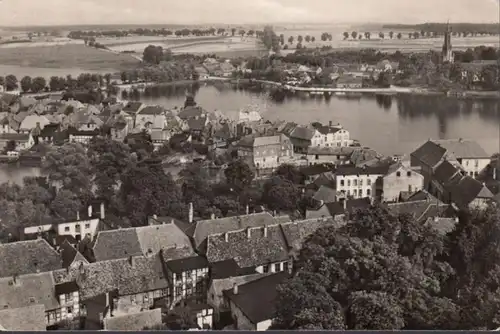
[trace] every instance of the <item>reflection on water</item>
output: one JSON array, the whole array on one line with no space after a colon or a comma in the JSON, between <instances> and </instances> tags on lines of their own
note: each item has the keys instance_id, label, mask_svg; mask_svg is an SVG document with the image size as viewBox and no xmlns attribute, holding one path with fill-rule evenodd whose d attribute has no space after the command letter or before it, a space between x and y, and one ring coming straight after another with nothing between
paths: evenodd
<instances>
[{"instance_id":1,"label":"reflection on water","mask_svg":"<svg viewBox=\"0 0 500 334\"><path fill-rule=\"evenodd\" d=\"M222 85L216 87L210 86L193 87L179 86L169 86L144 94L139 98L146 103L163 105L168 108L183 107L186 91L192 91L198 104L209 111L219 110L230 118L236 118L241 109L251 107L259 110L263 117L272 120L285 120L305 124L317 121L324 123L332 122L340 123L350 131L352 138L360 140L363 145L369 146L384 154L408 154L429 138L440 139L461 138L474 139L490 154L500 151L499 144L499 100L461 100L440 96L419 96L415 95L389 96L366 96L353 98L333 96L327 99L322 96L311 98L308 94L294 95L287 95L282 103L277 103L269 98L269 94L257 90L249 91ZM0 168L0 181L22 181L22 176L34 174L34 169L18 169L18 167Z\"/></svg>"},{"instance_id":2,"label":"reflection on water","mask_svg":"<svg viewBox=\"0 0 500 334\"><path fill-rule=\"evenodd\" d=\"M499 151L498 143L499 131L499 100L462 100L441 96L430 96L416 95L347 97L333 96L327 99L322 96L312 97L307 94L287 95L283 103L272 101L267 94L257 91L242 90L227 86L220 85L216 87L204 86L194 89L196 102L207 110L220 110L229 117L236 117L239 110L253 104L264 117L271 120L287 120L305 124L315 121L341 123L351 132L352 137L359 140L365 145L370 146L384 154L396 154L409 153L421 143L429 138L441 139L452 138L467 138L477 140L490 154ZM162 96L146 96L141 99L149 103L161 104L168 108L182 107L186 88L178 87L166 90Z\"/></svg>"}]
</instances>

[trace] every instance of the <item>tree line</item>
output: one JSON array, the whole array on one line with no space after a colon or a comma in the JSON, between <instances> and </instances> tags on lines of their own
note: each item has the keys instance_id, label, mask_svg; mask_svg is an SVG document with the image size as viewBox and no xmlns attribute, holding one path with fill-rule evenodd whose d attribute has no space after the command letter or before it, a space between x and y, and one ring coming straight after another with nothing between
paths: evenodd
<instances>
[{"instance_id":1,"label":"tree line","mask_svg":"<svg viewBox=\"0 0 500 334\"><path fill-rule=\"evenodd\" d=\"M412 25L396 24L392 24L384 25L383 28L386 29L409 30L429 32L439 32L437 33L442 34L447 30L448 26L451 28L452 32L469 35L475 36L480 35L498 35L498 23L450 23L449 25L445 23L423 23L425 24Z\"/></svg>"}]
</instances>

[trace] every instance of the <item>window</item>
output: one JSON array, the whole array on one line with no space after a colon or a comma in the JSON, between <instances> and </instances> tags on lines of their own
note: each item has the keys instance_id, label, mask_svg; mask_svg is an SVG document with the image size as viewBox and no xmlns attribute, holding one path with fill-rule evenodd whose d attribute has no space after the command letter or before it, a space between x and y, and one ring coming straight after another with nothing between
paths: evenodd
<instances>
[{"instance_id":1,"label":"window","mask_svg":"<svg viewBox=\"0 0 500 334\"><path fill-rule=\"evenodd\" d=\"M281 268L280 263L276 263L275 265L274 263L274 272L280 272L281 270Z\"/></svg>"},{"instance_id":2,"label":"window","mask_svg":"<svg viewBox=\"0 0 500 334\"><path fill-rule=\"evenodd\" d=\"M289 270L289 266L288 262L284 262L283 270L286 272L290 271Z\"/></svg>"},{"instance_id":3,"label":"window","mask_svg":"<svg viewBox=\"0 0 500 334\"><path fill-rule=\"evenodd\" d=\"M474 164L477 169L479 162L478 160L475 160Z\"/></svg>"},{"instance_id":4,"label":"window","mask_svg":"<svg viewBox=\"0 0 500 334\"><path fill-rule=\"evenodd\" d=\"M269 271L269 265L264 265L263 268L263 273L268 273Z\"/></svg>"},{"instance_id":5,"label":"window","mask_svg":"<svg viewBox=\"0 0 500 334\"><path fill-rule=\"evenodd\" d=\"M319 155L317 153L315 156L316 161L317 160L319 159Z\"/></svg>"},{"instance_id":6,"label":"window","mask_svg":"<svg viewBox=\"0 0 500 334\"><path fill-rule=\"evenodd\" d=\"M412 192L412 185L408 185L408 191L411 192Z\"/></svg>"},{"instance_id":7,"label":"window","mask_svg":"<svg viewBox=\"0 0 500 334\"><path fill-rule=\"evenodd\" d=\"M344 180L340 180L340 186L342 186L343 188L344 184Z\"/></svg>"},{"instance_id":8,"label":"window","mask_svg":"<svg viewBox=\"0 0 500 334\"><path fill-rule=\"evenodd\" d=\"M400 177L401 176L401 172L399 170L396 174L397 177Z\"/></svg>"},{"instance_id":9,"label":"window","mask_svg":"<svg viewBox=\"0 0 500 334\"><path fill-rule=\"evenodd\" d=\"M349 180L347 180L347 186L350 187L351 185L351 181Z\"/></svg>"},{"instance_id":10,"label":"window","mask_svg":"<svg viewBox=\"0 0 500 334\"><path fill-rule=\"evenodd\" d=\"M474 173L474 177L478 177L478 173L476 170Z\"/></svg>"},{"instance_id":11,"label":"window","mask_svg":"<svg viewBox=\"0 0 500 334\"><path fill-rule=\"evenodd\" d=\"M353 185L356 186L357 186L357 182L358 183L356 179L353 181Z\"/></svg>"},{"instance_id":12,"label":"window","mask_svg":"<svg viewBox=\"0 0 500 334\"><path fill-rule=\"evenodd\" d=\"M371 194L371 190L369 189L367 189L367 196L370 196Z\"/></svg>"},{"instance_id":13,"label":"window","mask_svg":"<svg viewBox=\"0 0 500 334\"><path fill-rule=\"evenodd\" d=\"M407 174L408 177L411 177L412 174L411 171L408 171Z\"/></svg>"},{"instance_id":14,"label":"window","mask_svg":"<svg viewBox=\"0 0 500 334\"><path fill-rule=\"evenodd\" d=\"M89 229L90 228L90 224L88 223L85 224L85 229Z\"/></svg>"},{"instance_id":15,"label":"window","mask_svg":"<svg viewBox=\"0 0 500 334\"><path fill-rule=\"evenodd\" d=\"M78 224L76 224L75 227L76 232L80 232L80 225Z\"/></svg>"},{"instance_id":16,"label":"window","mask_svg":"<svg viewBox=\"0 0 500 334\"><path fill-rule=\"evenodd\" d=\"M67 293L66 295L65 293L65 298L66 302L72 299L72 295Z\"/></svg>"},{"instance_id":17,"label":"window","mask_svg":"<svg viewBox=\"0 0 500 334\"><path fill-rule=\"evenodd\" d=\"M67 307L67 312L68 314L72 314L73 308L71 307Z\"/></svg>"},{"instance_id":18,"label":"window","mask_svg":"<svg viewBox=\"0 0 500 334\"><path fill-rule=\"evenodd\" d=\"M29 300L30 303L35 303L35 301L36 301L34 297L30 297Z\"/></svg>"},{"instance_id":19,"label":"window","mask_svg":"<svg viewBox=\"0 0 500 334\"><path fill-rule=\"evenodd\" d=\"M367 186L371 186L371 179L367 179Z\"/></svg>"},{"instance_id":20,"label":"window","mask_svg":"<svg viewBox=\"0 0 500 334\"><path fill-rule=\"evenodd\" d=\"M65 232L69 232L70 231L70 227L68 226L67 225L64 229Z\"/></svg>"},{"instance_id":21,"label":"window","mask_svg":"<svg viewBox=\"0 0 500 334\"><path fill-rule=\"evenodd\" d=\"M359 185L360 187L363 186L363 180L359 180Z\"/></svg>"}]
</instances>

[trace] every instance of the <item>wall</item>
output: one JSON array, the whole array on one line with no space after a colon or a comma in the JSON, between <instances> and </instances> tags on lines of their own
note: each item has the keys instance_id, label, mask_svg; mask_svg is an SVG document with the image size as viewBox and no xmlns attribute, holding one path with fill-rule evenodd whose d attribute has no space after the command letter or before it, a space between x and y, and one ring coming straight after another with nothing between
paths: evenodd
<instances>
[{"instance_id":1,"label":"wall","mask_svg":"<svg viewBox=\"0 0 500 334\"><path fill-rule=\"evenodd\" d=\"M253 152L254 163L256 167L264 169L269 168L276 168L279 166L278 161L281 154L281 144L276 144L274 145L269 145L254 147Z\"/></svg>"},{"instance_id":2,"label":"wall","mask_svg":"<svg viewBox=\"0 0 500 334\"><path fill-rule=\"evenodd\" d=\"M490 164L491 160L490 158L487 158L483 159L460 159L459 161L462 166L469 176L476 178L486 167Z\"/></svg>"},{"instance_id":3,"label":"wall","mask_svg":"<svg viewBox=\"0 0 500 334\"><path fill-rule=\"evenodd\" d=\"M351 196L354 198L362 198L367 197L374 198L375 194L375 181L382 175L373 175L347 175L346 176L338 175L336 177L336 188L337 192L344 191L346 196Z\"/></svg>"},{"instance_id":4,"label":"wall","mask_svg":"<svg viewBox=\"0 0 500 334\"><path fill-rule=\"evenodd\" d=\"M31 234L35 234L52 230L53 226L52 224L46 224L44 225L35 226L25 227L24 230L24 234L28 235Z\"/></svg>"},{"instance_id":5,"label":"wall","mask_svg":"<svg viewBox=\"0 0 500 334\"><path fill-rule=\"evenodd\" d=\"M93 238L97 234L97 230L99 221L99 219L95 218L97 219L82 220L64 223L57 225L56 231L58 235L70 235L76 238L79 234L82 240L88 233ZM81 227L78 231L77 226Z\"/></svg>"},{"instance_id":6,"label":"wall","mask_svg":"<svg viewBox=\"0 0 500 334\"><path fill-rule=\"evenodd\" d=\"M269 329L269 328L272 324L272 320L270 319L268 320L262 321L257 324L256 329L258 331L265 331Z\"/></svg>"},{"instance_id":7,"label":"wall","mask_svg":"<svg viewBox=\"0 0 500 334\"><path fill-rule=\"evenodd\" d=\"M386 202L393 202L398 201L401 192L416 192L424 188L424 177L414 171L401 167L396 171L383 177L382 182L383 186L382 188L383 192L382 196L382 200ZM398 177L398 172L401 174ZM410 173L410 176L407 174Z\"/></svg>"}]
</instances>

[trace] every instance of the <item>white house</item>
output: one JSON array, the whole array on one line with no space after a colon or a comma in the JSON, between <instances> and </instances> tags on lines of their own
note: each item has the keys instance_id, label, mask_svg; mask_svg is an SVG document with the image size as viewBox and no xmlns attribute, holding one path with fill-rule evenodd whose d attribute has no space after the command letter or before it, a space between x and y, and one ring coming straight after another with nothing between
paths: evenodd
<instances>
[{"instance_id":1,"label":"white house","mask_svg":"<svg viewBox=\"0 0 500 334\"><path fill-rule=\"evenodd\" d=\"M398 163L390 167L387 173L377 180L377 190L376 188L377 197L383 202L398 202L401 193L414 193L424 189L424 176L408 167Z\"/></svg>"},{"instance_id":2,"label":"white house","mask_svg":"<svg viewBox=\"0 0 500 334\"><path fill-rule=\"evenodd\" d=\"M350 197L355 199L368 197L372 199L375 197L376 182L378 178L386 175L389 169L389 166L368 166L358 167L348 166L339 166L335 173L335 183L338 199Z\"/></svg>"},{"instance_id":3,"label":"white house","mask_svg":"<svg viewBox=\"0 0 500 334\"><path fill-rule=\"evenodd\" d=\"M352 141L350 137L349 131L343 128L341 124L333 125L331 121L330 121L328 126L316 126L315 128L319 134L315 134L316 139L315 142L316 145L313 144L312 146L327 147L346 147L351 145Z\"/></svg>"}]
</instances>

